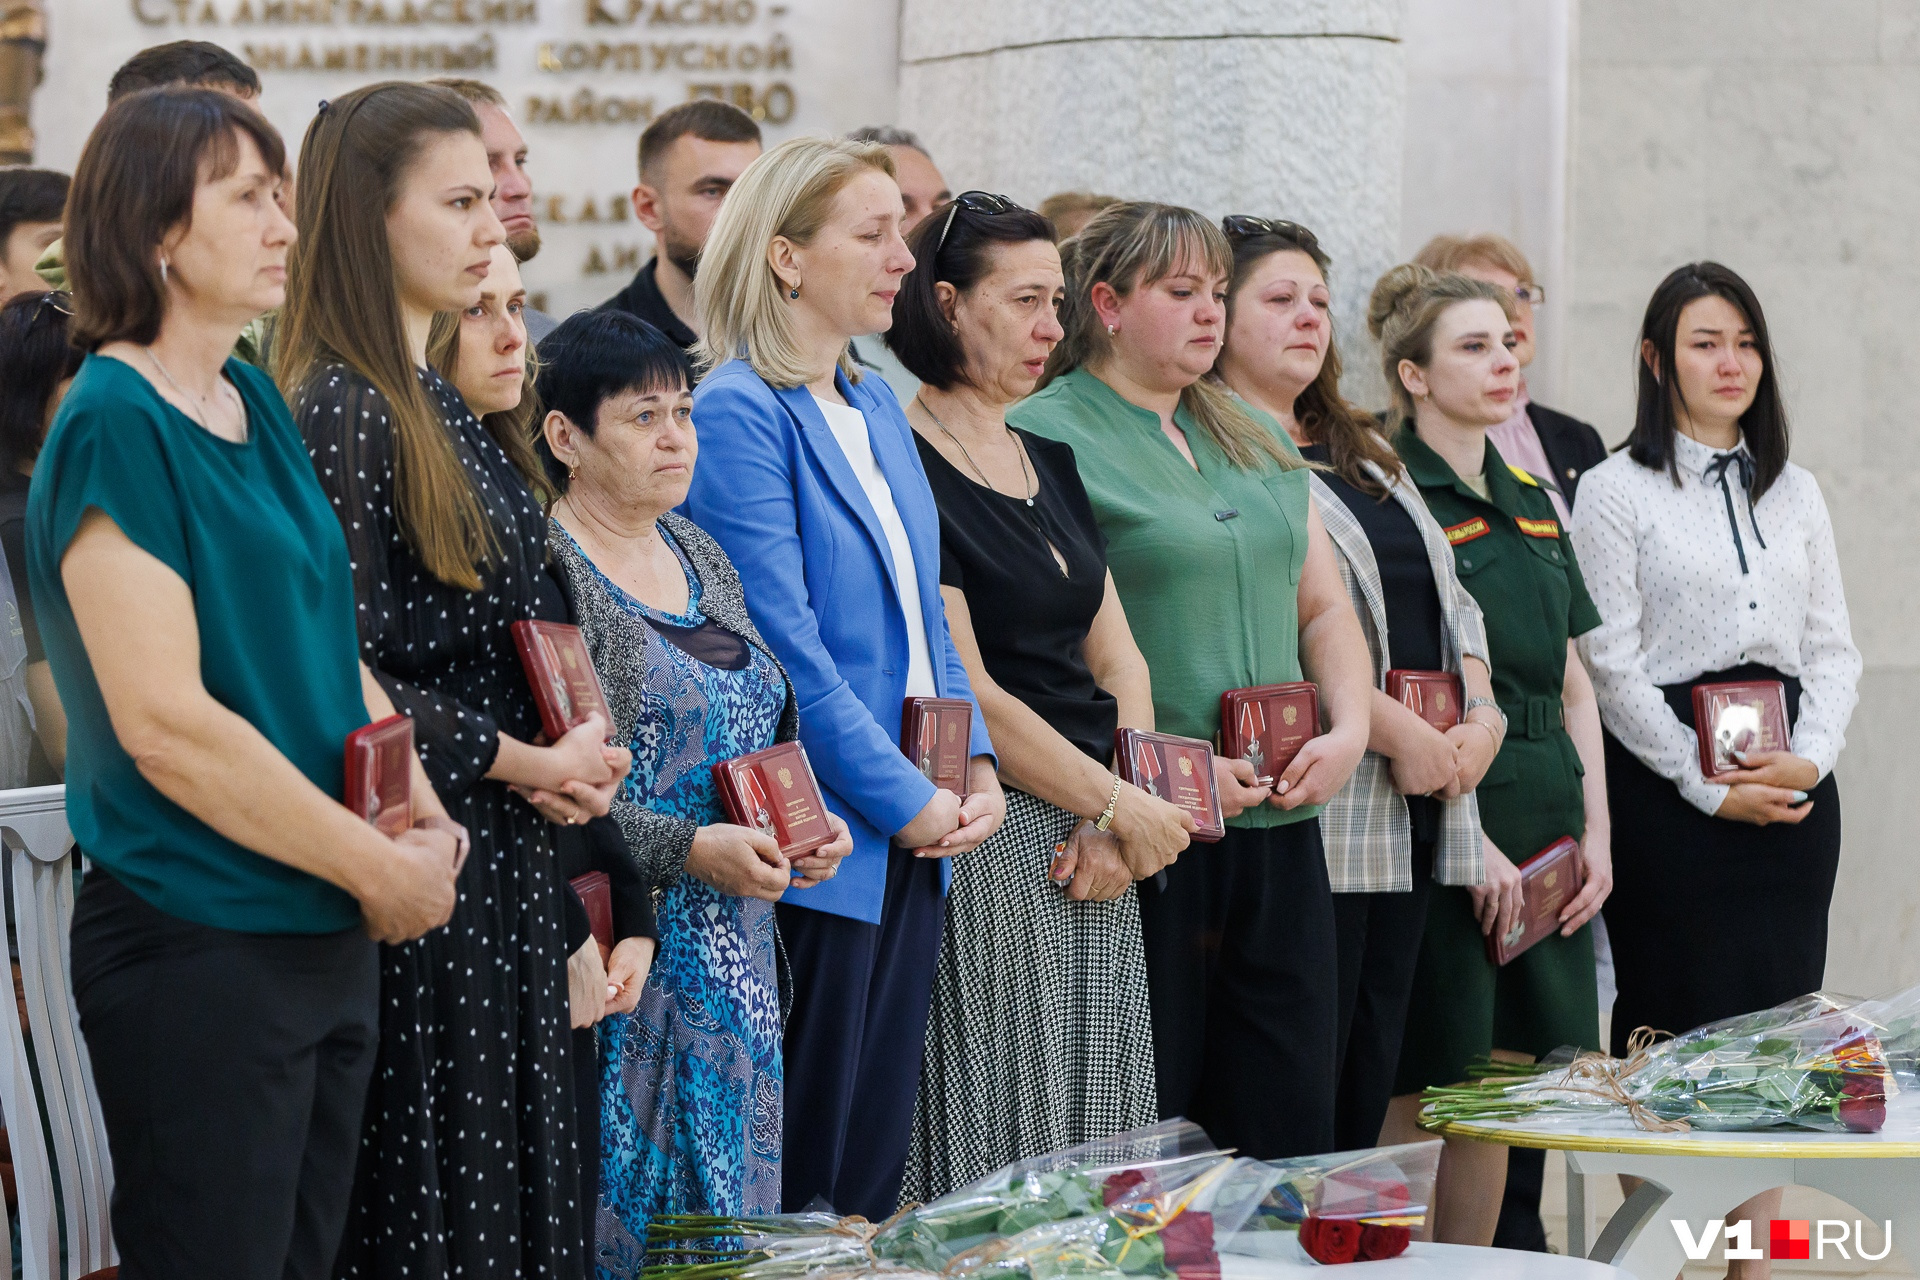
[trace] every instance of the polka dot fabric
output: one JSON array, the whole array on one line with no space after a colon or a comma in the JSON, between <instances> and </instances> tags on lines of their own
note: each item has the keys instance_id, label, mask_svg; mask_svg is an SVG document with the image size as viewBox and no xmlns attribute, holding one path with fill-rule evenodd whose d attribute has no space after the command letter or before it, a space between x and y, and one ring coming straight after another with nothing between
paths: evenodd
<instances>
[{"instance_id":1,"label":"polka dot fabric","mask_svg":"<svg viewBox=\"0 0 1920 1280\"><path fill-rule=\"evenodd\" d=\"M546 821L502 784L483 778L496 755L498 732L529 740L540 727L508 627L516 619L554 615L556 592L543 591L546 521L519 474L451 386L430 371L420 374L475 487L503 553L473 593L441 583L419 562L400 533L392 505L394 451L388 401L363 378L342 366L317 370L295 396L295 412L321 483L346 531L355 584L362 655L400 711L413 717L421 756L439 796L473 841L450 924L413 944L382 948L381 1045L367 1104L353 1203L335 1274L384 1280L441 1280L453 1277L574 1277L583 1273L583 1220L574 1132L563 902Z\"/></svg>"}]
</instances>

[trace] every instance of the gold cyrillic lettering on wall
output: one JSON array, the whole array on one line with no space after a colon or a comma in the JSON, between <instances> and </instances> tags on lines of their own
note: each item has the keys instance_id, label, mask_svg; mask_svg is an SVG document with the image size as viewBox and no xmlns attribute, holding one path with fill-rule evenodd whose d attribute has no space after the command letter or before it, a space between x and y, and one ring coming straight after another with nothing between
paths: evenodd
<instances>
[{"instance_id":1,"label":"gold cyrillic lettering on wall","mask_svg":"<svg viewBox=\"0 0 1920 1280\"><path fill-rule=\"evenodd\" d=\"M485 32L469 43L459 44L444 43L315 45L309 42L264 44L242 43L241 53L256 72L291 71L382 72L410 71L433 72L497 70L495 41Z\"/></svg>"},{"instance_id":2,"label":"gold cyrillic lettering on wall","mask_svg":"<svg viewBox=\"0 0 1920 1280\"><path fill-rule=\"evenodd\" d=\"M641 264L641 250L638 244L614 245L607 249L598 244L590 245L581 269L582 275L627 274L638 271Z\"/></svg>"},{"instance_id":3,"label":"gold cyrillic lettering on wall","mask_svg":"<svg viewBox=\"0 0 1920 1280\"><path fill-rule=\"evenodd\" d=\"M751 83L736 82L729 84L690 84L689 99L711 98L729 102L751 115L755 120L776 125L783 124L792 118L795 108L795 98L791 86L783 82L775 83L758 92Z\"/></svg>"},{"instance_id":4,"label":"gold cyrillic lettering on wall","mask_svg":"<svg viewBox=\"0 0 1920 1280\"><path fill-rule=\"evenodd\" d=\"M130 0L134 16L145 25L327 26L476 26L537 24L538 0L228 0L224 21L214 0Z\"/></svg>"},{"instance_id":5,"label":"gold cyrillic lettering on wall","mask_svg":"<svg viewBox=\"0 0 1920 1280\"><path fill-rule=\"evenodd\" d=\"M644 21L649 26L751 25L759 14L755 0L584 0L588 24L631 25Z\"/></svg>"},{"instance_id":6,"label":"gold cyrillic lettering on wall","mask_svg":"<svg viewBox=\"0 0 1920 1280\"><path fill-rule=\"evenodd\" d=\"M672 71L759 70L792 69L792 48L785 35L776 33L764 45L749 41L733 44L692 41L670 43L633 41L619 42L597 41L543 42L536 48L536 66L543 72L605 72L658 73Z\"/></svg>"}]
</instances>

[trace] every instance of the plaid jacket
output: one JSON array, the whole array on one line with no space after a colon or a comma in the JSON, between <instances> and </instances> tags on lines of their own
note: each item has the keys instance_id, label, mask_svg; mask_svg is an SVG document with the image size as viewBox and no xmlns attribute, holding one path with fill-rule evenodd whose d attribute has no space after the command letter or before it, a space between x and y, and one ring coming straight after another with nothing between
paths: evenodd
<instances>
[{"instance_id":1,"label":"plaid jacket","mask_svg":"<svg viewBox=\"0 0 1920 1280\"><path fill-rule=\"evenodd\" d=\"M1333 892L1398 892L1411 890L1411 835L1407 804L1393 786L1388 758L1369 749L1345 787L1328 802L1319 819ZM1366 463L1369 473L1390 485L1391 496L1409 513L1422 537L1438 591L1443 620L1442 653L1447 670L1459 675L1463 654L1487 661L1488 647L1481 608L1458 579L1450 544L1416 489L1401 476L1390 480L1374 463ZM1337 555L1341 575L1368 642L1377 688L1385 688L1385 673L1392 666L1382 583L1373 552L1364 530L1341 499L1316 475L1310 480L1313 496ZM1485 876L1477 798L1471 793L1444 803L1433 876L1439 884L1478 884Z\"/></svg>"}]
</instances>

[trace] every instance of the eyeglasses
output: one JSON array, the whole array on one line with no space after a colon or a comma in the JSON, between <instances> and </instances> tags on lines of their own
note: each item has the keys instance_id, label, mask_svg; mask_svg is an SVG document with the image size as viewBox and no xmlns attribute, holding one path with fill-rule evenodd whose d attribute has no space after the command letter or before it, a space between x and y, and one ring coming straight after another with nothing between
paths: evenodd
<instances>
[{"instance_id":1,"label":"eyeglasses","mask_svg":"<svg viewBox=\"0 0 1920 1280\"><path fill-rule=\"evenodd\" d=\"M65 290L50 290L43 293L30 319L29 324L37 324L44 313L50 307L61 315L69 317L73 315L71 294Z\"/></svg>"},{"instance_id":2,"label":"eyeglasses","mask_svg":"<svg viewBox=\"0 0 1920 1280\"><path fill-rule=\"evenodd\" d=\"M1234 214L1222 218L1221 229L1231 239L1242 239L1266 235L1275 236L1292 241L1311 251L1319 247L1317 237L1307 228L1295 222L1281 219L1269 219L1248 215Z\"/></svg>"},{"instance_id":3,"label":"eyeglasses","mask_svg":"<svg viewBox=\"0 0 1920 1280\"><path fill-rule=\"evenodd\" d=\"M1536 283L1524 283L1516 286L1513 292L1517 301L1538 307L1544 305L1546 298L1544 287Z\"/></svg>"},{"instance_id":4,"label":"eyeglasses","mask_svg":"<svg viewBox=\"0 0 1920 1280\"><path fill-rule=\"evenodd\" d=\"M993 216L1003 215L1018 210L1022 207L1005 196L971 189L956 196L948 204L948 214L933 252L937 256L943 247L958 211L964 207L971 213Z\"/></svg>"}]
</instances>

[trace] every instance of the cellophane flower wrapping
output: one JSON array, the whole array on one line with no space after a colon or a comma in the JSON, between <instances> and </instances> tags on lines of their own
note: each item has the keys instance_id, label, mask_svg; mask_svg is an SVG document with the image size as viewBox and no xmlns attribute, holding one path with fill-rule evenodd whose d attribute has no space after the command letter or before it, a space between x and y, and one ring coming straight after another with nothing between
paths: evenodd
<instances>
[{"instance_id":1,"label":"cellophane flower wrapping","mask_svg":"<svg viewBox=\"0 0 1920 1280\"><path fill-rule=\"evenodd\" d=\"M1238 1227L1219 1237L1222 1252L1285 1257L1296 1247L1316 1262L1328 1264L1386 1259L1405 1251L1415 1233L1425 1224L1443 1143L1432 1141L1268 1162L1255 1162L1269 1181Z\"/></svg>"},{"instance_id":2,"label":"cellophane flower wrapping","mask_svg":"<svg viewBox=\"0 0 1920 1280\"><path fill-rule=\"evenodd\" d=\"M1537 1068L1489 1068L1486 1078L1467 1085L1430 1089L1422 1123L1577 1120L1605 1111L1631 1116L1641 1127L1746 1132L1785 1125L1833 1132L1877 1132L1885 1123L1888 1100L1899 1092L1902 1075L1910 1087L1920 1066L1920 986L1868 1001L1818 991L1767 1009L1710 1023L1673 1038L1656 1041L1625 1061L1584 1054L1568 1063L1566 1050Z\"/></svg>"}]
</instances>

